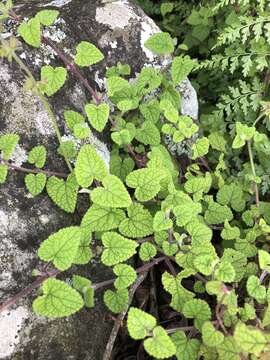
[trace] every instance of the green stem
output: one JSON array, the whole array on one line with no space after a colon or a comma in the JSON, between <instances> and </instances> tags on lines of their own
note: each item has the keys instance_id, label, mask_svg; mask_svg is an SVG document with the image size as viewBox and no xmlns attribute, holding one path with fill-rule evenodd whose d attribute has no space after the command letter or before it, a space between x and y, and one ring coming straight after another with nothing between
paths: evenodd
<instances>
[{"instance_id":1,"label":"green stem","mask_svg":"<svg viewBox=\"0 0 270 360\"><path fill-rule=\"evenodd\" d=\"M254 161L253 156L251 145L251 141L249 139L247 142L249 156L251 167L252 173L254 177L255 179L256 177L256 173ZM258 187L256 182L254 180L254 188L256 200L256 205L259 209L260 204L259 197L259 192Z\"/></svg>"},{"instance_id":2,"label":"green stem","mask_svg":"<svg viewBox=\"0 0 270 360\"><path fill-rule=\"evenodd\" d=\"M49 116L50 119L60 145L62 144L61 135L57 122L56 118L48 101L44 95L39 91L37 91L37 94L40 99L42 103L44 108ZM12 56L15 61L31 80L35 85L37 85L37 81L36 81L31 72L21 59L19 58L15 52L13 52ZM64 158L67 165L71 173L73 170L71 164L67 157L65 153L63 153ZM1 43L3 43L3 41L1 38Z\"/></svg>"},{"instance_id":3,"label":"green stem","mask_svg":"<svg viewBox=\"0 0 270 360\"><path fill-rule=\"evenodd\" d=\"M262 113L262 114L258 116L256 120L254 121L253 126L253 127L257 127L256 126L261 119L265 116L265 113Z\"/></svg>"}]
</instances>

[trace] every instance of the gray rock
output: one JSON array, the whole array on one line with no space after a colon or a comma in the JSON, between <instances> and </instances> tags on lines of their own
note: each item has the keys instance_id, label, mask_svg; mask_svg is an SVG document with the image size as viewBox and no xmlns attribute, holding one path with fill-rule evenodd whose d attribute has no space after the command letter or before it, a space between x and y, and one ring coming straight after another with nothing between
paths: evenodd
<instances>
[{"instance_id":1,"label":"gray rock","mask_svg":"<svg viewBox=\"0 0 270 360\"><path fill-rule=\"evenodd\" d=\"M62 0L47 1L37 0L15 1L16 12L29 17L45 7L58 8L61 13L60 18L55 25L46 30L46 36L57 42L67 55L74 53L75 46L82 40L87 40L97 45L105 53L106 61L89 69L84 70L84 74L96 89L102 91L105 68L114 65L119 61L130 64L134 75L146 64L153 64L158 67L166 66L171 59L155 56L142 45L153 34L161 30L138 7L126 1ZM25 189L23 174L10 172L7 183L0 187L0 295L2 303L33 282L32 270L40 265L36 253L39 244L52 233L63 227L79 223L88 203L86 195L81 195L79 210L70 216L54 205L45 193L33 199ZM0 359L46 360L51 359L89 360L101 359L112 324L105 321L106 311L98 294L95 310L84 310L68 319L50 320L35 317L31 309L31 302L36 295L34 291L30 296L24 298L0 315ZM3 62L0 66L0 134L13 132L20 135L21 141L15 152L12 161L19 166L23 165L27 158L27 153L34 145L43 144L49 151L49 157L46 167L51 170L67 171L63 160L54 155L58 144L48 116L38 98L22 90L24 76L16 65ZM83 87L70 75L67 84L50 101L58 120L63 136L69 136L63 122L63 112L67 109L83 111L83 106L90 98ZM45 45L40 51L24 46L19 55L29 66L38 79L40 66L43 63L55 65L61 64ZM196 119L198 110L196 93L188 81L182 87L182 111ZM74 272L87 276L95 283L112 277L111 272L100 265L93 263L89 266L76 268ZM107 139L93 136L90 140L100 152L106 161L109 162L109 153L106 143ZM8 38L14 24L9 22L5 36ZM64 280L70 277L68 273L60 276Z\"/></svg>"}]
</instances>

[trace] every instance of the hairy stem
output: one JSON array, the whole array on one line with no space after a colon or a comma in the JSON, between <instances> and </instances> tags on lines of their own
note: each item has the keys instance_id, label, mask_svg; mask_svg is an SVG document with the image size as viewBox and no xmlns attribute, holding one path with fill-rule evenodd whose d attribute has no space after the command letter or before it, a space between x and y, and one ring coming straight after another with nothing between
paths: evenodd
<instances>
[{"instance_id":1,"label":"hairy stem","mask_svg":"<svg viewBox=\"0 0 270 360\"><path fill-rule=\"evenodd\" d=\"M7 161L2 159L0 159L0 164L2 164L7 165L10 170L27 173L34 174L42 173L48 176L54 176L63 178L67 178L68 176L69 175L64 173L58 172L50 171L39 169L31 169L14 165Z\"/></svg>"}]
</instances>

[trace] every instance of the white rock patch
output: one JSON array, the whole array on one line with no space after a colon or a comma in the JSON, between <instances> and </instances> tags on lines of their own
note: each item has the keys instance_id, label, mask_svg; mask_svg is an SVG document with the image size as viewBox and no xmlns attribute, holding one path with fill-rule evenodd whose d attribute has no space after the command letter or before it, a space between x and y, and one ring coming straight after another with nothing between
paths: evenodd
<instances>
[{"instance_id":1,"label":"white rock patch","mask_svg":"<svg viewBox=\"0 0 270 360\"><path fill-rule=\"evenodd\" d=\"M96 21L103 24L108 25L113 29L118 28L124 29L125 27L129 25L130 20L138 18L130 6L124 1L118 0L120 1L115 1L107 4L103 7L97 8L96 13Z\"/></svg>"},{"instance_id":2,"label":"white rock patch","mask_svg":"<svg viewBox=\"0 0 270 360\"><path fill-rule=\"evenodd\" d=\"M73 0L55 0L51 2L51 3L43 5L45 7L49 6L62 7L67 4L71 2Z\"/></svg>"},{"instance_id":3,"label":"white rock patch","mask_svg":"<svg viewBox=\"0 0 270 360\"><path fill-rule=\"evenodd\" d=\"M20 339L18 335L18 332L22 327L24 320L28 318L29 314L28 310L24 307L20 306L17 309L3 312L0 316L0 359L5 358L12 355L16 345L20 343Z\"/></svg>"}]
</instances>

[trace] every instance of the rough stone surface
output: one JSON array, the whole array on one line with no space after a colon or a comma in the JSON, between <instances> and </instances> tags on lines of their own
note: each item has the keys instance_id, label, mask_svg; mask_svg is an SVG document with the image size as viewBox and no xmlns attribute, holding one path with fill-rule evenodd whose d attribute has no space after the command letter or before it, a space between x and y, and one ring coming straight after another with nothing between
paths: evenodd
<instances>
[{"instance_id":1,"label":"rough stone surface","mask_svg":"<svg viewBox=\"0 0 270 360\"><path fill-rule=\"evenodd\" d=\"M61 13L60 18L55 25L46 30L46 35L56 42L68 55L72 55L78 42L85 40L96 44L105 54L106 60L97 66L84 70L84 74L96 89L102 91L104 84L103 78L106 67L114 65L119 61L131 64L134 76L145 64L153 64L158 67L167 66L169 59L155 56L143 46L144 42L159 29L139 8L127 1L67 0L44 1L40 0L15 1L16 12L28 17L45 8L58 8ZM53 204L45 193L34 199L25 191L24 175L10 172L7 183L0 188L0 302L5 301L34 281L30 271L40 265L36 255L36 251L41 241L62 227L79 223L88 203L87 195L80 195L81 208L74 214L68 215ZM98 294L95 311L84 310L68 319L49 321L35 316L31 310L31 303L35 295L34 293L20 301L0 315L0 359L47 360L53 359L84 360L101 359L112 324L105 321L106 311ZM15 64L0 63L0 134L12 132L20 134L21 140L12 159L14 163L20 166L26 161L28 151L37 144L43 144L49 149L48 169L66 171L62 158L51 157L58 145L49 119L38 98L22 90L24 76ZM67 109L82 111L85 103L91 98L73 77L69 76L67 83L59 93L50 100L58 119L63 136L69 138L63 122L63 112ZM40 52L25 46L19 55L29 66L38 79L40 64L61 65L45 45ZM198 107L196 93L187 79L181 86L182 100L182 112L197 119ZM75 268L76 273L87 275L94 282L102 281L113 275L109 271L94 262L89 266ZM109 157L105 138L92 137L92 141L108 163ZM5 37L9 37L13 24L9 23ZM68 279L70 273L64 273L62 279Z\"/></svg>"}]
</instances>

